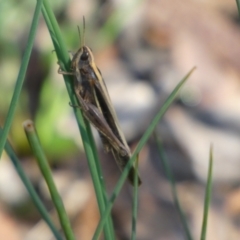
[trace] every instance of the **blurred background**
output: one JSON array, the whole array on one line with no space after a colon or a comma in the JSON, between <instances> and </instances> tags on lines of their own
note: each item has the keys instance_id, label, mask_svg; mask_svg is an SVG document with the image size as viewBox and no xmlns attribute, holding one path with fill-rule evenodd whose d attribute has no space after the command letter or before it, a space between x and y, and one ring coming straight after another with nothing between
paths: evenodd
<instances>
[{"instance_id":1,"label":"blurred background","mask_svg":"<svg viewBox=\"0 0 240 240\"><path fill-rule=\"evenodd\" d=\"M74 53L80 46L77 25L82 29L83 15L86 20L85 42L93 51L96 63L101 71L106 83L124 133L132 151L164 101L176 85L193 66L197 68L181 91L178 98L159 124L157 131L162 140L165 151L176 180L180 201L186 214L191 231L195 239L200 237L210 144L214 147L213 193L209 217L207 239L234 240L240 238L240 83L240 37L239 18L235 0L148 0L142 1L138 0L110 1L77 0L65 1L52 2L52 7L61 29L67 48ZM9 138L23 166L49 211L53 211L51 201L27 142L21 123L29 118L35 122L41 142L53 170L53 175L62 195L76 235L76 239L91 239L99 218L93 187L75 119L64 84L62 76L57 73L58 67L57 60L49 34L42 16L41 18L23 89ZM175 240L186 239L180 219L172 199L171 191L157 149L156 143L152 137L141 152L139 163L140 175L143 183L139 190L139 209L137 231L137 239L141 240L154 239ZM0 1L0 70L1 74L0 91L0 123L3 127L26 44L36 1L22 1ZM53 239L30 199L5 152L0 162L0 238L12 240L25 239ZM126 183L112 210L117 239L129 239L131 228L132 187ZM94 131L99 150L107 190L111 193L120 173L111 155L104 152L97 133Z\"/></svg>"}]
</instances>

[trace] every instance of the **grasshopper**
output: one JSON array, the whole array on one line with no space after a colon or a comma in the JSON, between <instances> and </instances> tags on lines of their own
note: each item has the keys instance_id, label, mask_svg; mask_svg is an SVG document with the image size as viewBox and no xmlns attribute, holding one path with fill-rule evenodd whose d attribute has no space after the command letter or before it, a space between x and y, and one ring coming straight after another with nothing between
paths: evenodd
<instances>
[{"instance_id":1,"label":"grasshopper","mask_svg":"<svg viewBox=\"0 0 240 240\"><path fill-rule=\"evenodd\" d=\"M112 152L116 162L121 171L122 171L131 157L131 152L119 125L118 120L109 95L102 75L95 63L93 54L90 48L85 45L84 37L85 29L85 21L83 17L83 38L81 47L73 56L71 63L71 72L64 72L59 68L58 72L61 74L70 75L74 75L74 90L84 116L98 131L106 152ZM129 172L128 178L133 185L136 168L132 166ZM140 179L138 176L138 185L142 184ZM79 34L80 36L80 29Z\"/></svg>"}]
</instances>

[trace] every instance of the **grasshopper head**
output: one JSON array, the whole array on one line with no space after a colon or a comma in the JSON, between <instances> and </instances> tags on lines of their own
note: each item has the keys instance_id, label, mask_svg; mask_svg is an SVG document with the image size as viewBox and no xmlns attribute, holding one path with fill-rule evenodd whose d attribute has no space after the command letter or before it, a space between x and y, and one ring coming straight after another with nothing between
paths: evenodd
<instances>
[{"instance_id":1,"label":"grasshopper head","mask_svg":"<svg viewBox=\"0 0 240 240\"><path fill-rule=\"evenodd\" d=\"M79 56L78 66L79 68L83 67L87 65L90 65L94 60L93 54L92 53L89 47L85 46L84 45L81 49Z\"/></svg>"},{"instance_id":2,"label":"grasshopper head","mask_svg":"<svg viewBox=\"0 0 240 240\"><path fill-rule=\"evenodd\" d=\"M92 52L89 47L88 48L85 44L85 19L83 16L83 29L82 40L81 37L81 32L79 26L78 27L79 36L81 44L81 46L80 48L73 57L72 62L72 68L76 70L79 70L84 68L90 65L94 62L94 58Z\"/></svg>"},{"instance_id":3,"label":"grasshopper head","mask_svg":"<svg viewBox=\"0 0 240 240\"><path fill-rule=\"evenodd\" d=\"M82 46L73 57L72 62L72 68L76 70L77 69L82 69L90 65L94 62L94 58L92 53L89 47L85 46Z\"/></svg>"}]
</instances>

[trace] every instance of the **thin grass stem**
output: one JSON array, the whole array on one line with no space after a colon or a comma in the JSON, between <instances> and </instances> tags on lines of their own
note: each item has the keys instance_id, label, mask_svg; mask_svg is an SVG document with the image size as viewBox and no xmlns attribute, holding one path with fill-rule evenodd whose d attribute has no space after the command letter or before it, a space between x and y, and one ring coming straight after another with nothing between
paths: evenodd
<instances>
[{"instance_id":1,"label":"thin grass stem","mask_svg":"<svg viewBox=\"0 0 240 240\"><path fill-rule=\"evenodd\" d=\"M205 194L204 211L203 216L203 220L201 234L201 240L205 240L206 238L207 230L208 214L210 205L212 190L212 181L213 163L213 146L211 145L209 153L209 162L208 173L207 184Z\"/></svg>"},{"instance_id":2,"label":"thin grass stem","mask_svg":"<svg viewBox=\"0 0 240 240\"><path fill-rule=\"evenodd\" d=\"M74 234L73 234L70 222L66 213L60 194L59 194L54 182L52 175L51 169L49 165L46 157L43 151L33 123L31 120L26 120L23 124L25 132L27 136L28 141L35 156L39 167L44 178L47 184L52 200L57 211L60 222L61 225L64 233L67 240L75 240Z\"/></svg>"},{"instance_id":3,"label":"thin grass stem","mask_svg":"<svg viewBox=\"0 0 240 240\"><path fill-rule=\"evenodd\" d=\"M162 144L156 132L155 131L154 135L158 148L159 154L161 159L163 163L164 171L166 172L169 183L170 182L173 198L174 202L180 216L181 221L183 225L184 230L186 237L186 239L191 240L193 240L193 238L189 229L187 222L186 217L183 211L179 201L177 191L174 177L169 164L166 157Z\"/></svg>"},{"instance_id":4,"label":"thin grass stem","mask_svg":"<svg viewBox=\"0 0 240 240\"><path fill-rule=\"evenodd\" d=\"M103 175L99 172L102 171L96 166L96 162L99 162L99 160L96 147L93 141L91 129L89 123L85 121L81 112L79 108L74 107L73 109L75 114L78 125L81 135L83 142L83 144L88 161L88 164L93 182L101 217L105 209L105 199L104 201L106 191L102 189L104 185L100 183L104 180L100 177ZM69 71L70 61L69 55L62 38L60 30L54 15L47 1L44 0L43 4L44 6L43 10L43 14L51 36L59 61L61 68L66 71ZM77 106L78 102L76 97L74 93L73 78L68 76L63 75L68 93L73 106ZM104 234L106 239L110 240L114 239L113 230L110 217L109 215L109 219L104 229Z\"/></svg>"},{"instance_id":5,"label":"thin grass stem","mask_svg":"<svg viewBox=\"0 0 240 240\"><path fill-rule=\"evenodd\" d=\"M137 172L139 171L135 171L134 180L133 197L133 203L132 220L132 231L131 240L135 240L136 238L137 221L138 205L138 187L139 189L138 182L138 176ZM136 169L138 169L138 167L139 155L137 156L136 165Z\"/></svg>"},{"instance_id":6,"label":"thin grass stem","mask_svg":"<svg viewBox=\"0 0 240 240\"><path fill-rule=\"evenodd\" d=\"M27 69L30 57L32 50L37 28L38 23L41 11L42 4L43 0L37 0L37 2L29 34L27 42L26 49L24 53L22 61L16 82L16 83L11 101L10 105L5 122L4 126L3 131L0 138L0 159L1 157L2 151L6 142L9 131L12 124L13 119L15 112L19 99Z\"/></svg>"}]
</instances>

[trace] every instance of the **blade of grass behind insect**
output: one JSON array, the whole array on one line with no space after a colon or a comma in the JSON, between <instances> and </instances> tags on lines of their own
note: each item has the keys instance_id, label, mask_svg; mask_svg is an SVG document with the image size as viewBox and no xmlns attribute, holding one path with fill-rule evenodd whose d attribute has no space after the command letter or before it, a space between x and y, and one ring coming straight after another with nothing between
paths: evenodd
<instances>
[{"instance_id":1,"label":"blade of grass behind insect","mask_svg":"<svg viewBox=\"0 0 240 240\"><path fill-rule=\"evenodd\" d=\"M22 88L27 68L32 50L33 44L35 37L37 29L37 27L39 19L43 0L38 0L36 6L28 38L25 52L24 53L21 65L16 82L16 83L8 112L5 122L2 134L1 133L0 144L0 159L1 157L2 151L6 142L7 138L13 119L16 108Z\"/></svg>"},{"instance_id":2,"label":"blade of grass behind insect","mask_svg":"<svg viewBox=\"0 0 240 240\"><path fill-rule=\"evenodd\" d=\"M201 234L201 240L205 240L206 238L207 228L208 212L210 204L212 189L212 180L213 162L213 147L211 144L209 155L209 160L208 175L207 184L205 194L204 210L203 219Z\"/></svg>"},{"instance_id":3,"label":"blade of grass behind insect","mask_svg":"<svg viewBox=\"0 0 240 240\"><path fill-rule=\"evenodd\" d=\"M6 140L5 149L13 164L18 174L27 190L32 200L42 217L45 221L51 230L57 240L63 240L63 239L57 228L53 223L49 215L47 210L40 199L33 186L31 182L26 175L21 165L19 160L16 155L9 142L7 141ZM0 134L2 133L2 129L0 127Z\"/></svg>"},{"instance_id":4,"label":"blade of grass behind insect","mask_svg":"<svg viewBox=\"0 0 240 240\"><path fill-rule=\"evenodd\" d=\"M96 147L90 139L92 135L91 129L88 122L85 122L82 114L79 108L73 108L81 135L83 142L84 147L88 162L89 167L93 182L96 195L99 209L101 217L106 207L104 197L106 191L102 189L103 186L100 182L104 180L99 181L102 175L101 172L99 175L100 170L97 170L96 162L99 162ZM69 71L70 61L69 55L62 38L60 30L54 15L47 1L45 0L43 3L44 7L42 12L50 33L58 58L61 64L61 68L66 71ZM77 106L78 102L74 93L73 82L72 78L68 76L63 75L65 82L71 102L73 106ZM114 239L113 230L111 222L110 215L109 219L104 229L105 239L110 240Z\"/></svg>"},{"instance_id":5,"label":"blade of grass behind insect","mask_svg":"<svg viewBox=\"0 0 240 240\"><path fill-rule=\"evenodd\" d=\"M138 175L138 171L135 171L134 180L133 197L133 203L132 220L132 231L131 240L135 240L136 238L136 232L137 220L138 204ZM139 153L137 156L136 165L136 169L138 169Z\"/></svg>"},{"instance_id":6,"label":"blade of grass behind insect","mask_svg":"<svg viewBox=\"0 0 240 240\"><path fill-rule=\"evenodd\" d=\"M110 212L114 202L120 191L124 183L133 164L136 159L136 157L139 153L149 138L155 128L176 97L177 94L180 89L189 77L196 67L195 67L190 70L190 71L180 82L175 88L169 96L156 116L155 116L153 120L144 134L140 140L131 158L125 167L119 179L109 200L108 204L104 213L100 221L94 234L93 240L97 240L99 237L101 232L107 218Z\"/></svg>"},{"instance_id":7,"label":"blade of grass behind insect","mask_svg":"<svg viewBox=\"0 0 240 240\"><path fill-rule=\"evenodd\" d=\"M72 231L71 225L67 215L60 195L56 187L53 179L51 170L45 155L42 148L33 123L31 120L26 120L23 124L25 132L27 136L28 141L35 156L39 167L44 178L47 184L49 191L51 195L51 198L57 211L61 226L67 240L73 240L75 239L74 235Z\"/></svg>"},{"instance_id":8,"label":"blade of grass behind insect","mask_svg":"<svg viewBox=\"0 0 240 240\"><path fill-rule=\"evenodd\" d=\"M236 0L236 2L238 10L239 15L240 17L240 0Z\"/></svg>"},{"instance_id":9,"label":"blade of grass behind insect","mask_svg":"<svg viewBox=\"0 0 240 240\"><path fill-rule=\"evenodd\" d=\"M182 222L185 233L188 240L193 240L193 238L188 227L186 217L181 207L178 197L175 181L174 177L171 170L170 165L169 165L161 142L156 132L154 132L154 136L157 144L160 157L163 163L164 170L166 173L171 186L172 193L174 201L175 204L179 213L181 221Z\"/></svg>"}]
</instances>

